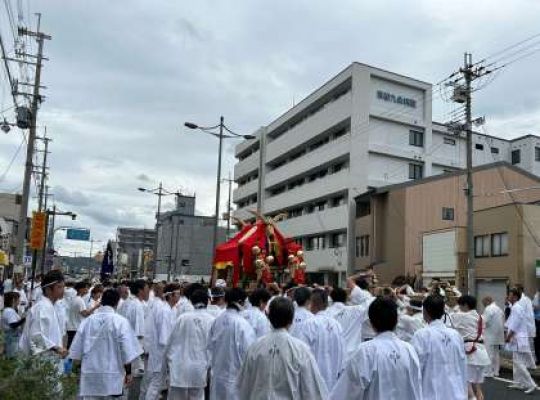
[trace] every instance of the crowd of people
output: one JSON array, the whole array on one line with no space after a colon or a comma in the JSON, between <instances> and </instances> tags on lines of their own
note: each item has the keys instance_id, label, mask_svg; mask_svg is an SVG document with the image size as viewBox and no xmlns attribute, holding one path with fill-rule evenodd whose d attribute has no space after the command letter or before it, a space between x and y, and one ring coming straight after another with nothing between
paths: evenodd
<instances>
[{"instance_id":1,"label":"crowd of people","mask_svg":"<svg viewBox=\"0 0 540 400\"><path fill-rule=\"evenodd\" d=\"M273 283L246 291L240 288L229 288L219 279L212 288L199 283L151 282L144 280L99 283L66 281L60 271L50 271L31 287L21 280L4 286L2 321L4 336L4 356L8 358L26 355L44 358L57 365L59 373L70 373L66 366L74 364L79 377L79 396L83 399L111 398L168 399L355 399L446 400L483 399L482 384L486 378L499 376L501 349L512 352L514 387L530 394L535 392L536 384L528 371L535 366L533 341L540 312L540 294L532 300L519 288L510 289L505 311L490 297L482 298L483 312L479 314L476 298L439 283L415 293L410 286L376 287L365 278L348 278L346 288L335 287L280 285Z\"/></svg>"}]
</instances>

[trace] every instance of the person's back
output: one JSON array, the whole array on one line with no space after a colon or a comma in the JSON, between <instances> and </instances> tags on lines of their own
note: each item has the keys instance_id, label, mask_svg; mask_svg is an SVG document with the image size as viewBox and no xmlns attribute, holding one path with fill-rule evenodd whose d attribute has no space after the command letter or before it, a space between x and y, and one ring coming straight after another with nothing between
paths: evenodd
<instances>
[{"instance_id":1,"label":"person's back","mask_svg":"<svg viewBox=\"0 0 540 400\"><path fill-rule=\"evenodd\" d=\"M245 319L241 316L240 311L237 305L244 302L246 296L244 291L237 288L229 290L226 294L226 299L228 307L213 323L209 335L208 350L210 353L210 365L212 371L210 389L210 397L224 399L237 399L236 378L248 348L255 340L255 334L253 329Z\"/></svg>"},{"instance_id":2,"label":"person's back","mask_svg":"<svg viewBox=\"0 0 540 400\"><path fill-rule=\"evenodd\" d=\"M330 399L358 399L411 400L422 400L420 365L415 351L411 345L399 339L393 331L397 323L397 307L393 300L378 298L370 304L369 317L377 335L370 341L362 343L356 353L350 358L332 391Z\"/></svg>"},{"instance_id":3,"label":"person's back","mask_svg":"<svg viewBox=\"0 0 540 400\"><path fill-rule=\"evenodd\" d=\"M318 369L316 362L310 350L306 344L290 335L287 330L291 325L294 313L294 309L290 300L286 298L276 298L269 307L269 314L274 330L261 338L250 347L238 379L239 395L241 399L259 400L268 399L308 399L312 400L325 399L327 395L327 389Z\"/></svg>"},{"instance_id":4,"label":"person's back","mask_svg":"<svg viewBox=\"0 0 540 400\"><path fill-rule=\"evenodd\" d=\"M424 302L424 318L430 322L427 326L418 330L414 335L411 342L418 355L422 376L422 388L424 398L432 400L467 400L467 386L466 357L461 336L454 330L445 326L440 318L444 315L444 299L439 296L428 296Z\"/></svg>"}]
</instances>

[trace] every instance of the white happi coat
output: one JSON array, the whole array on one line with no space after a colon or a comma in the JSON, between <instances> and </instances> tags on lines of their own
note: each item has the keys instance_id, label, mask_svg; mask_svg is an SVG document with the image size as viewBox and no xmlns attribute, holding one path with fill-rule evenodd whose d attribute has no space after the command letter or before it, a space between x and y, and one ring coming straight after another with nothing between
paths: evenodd
<instances>
[{"instance_id":1,"label":"white happi coat","mask_svg":"<svg viewBox=\"0 0 540 400\"><path fill-rule=\"evenodd\" d=\"M473 340L477 338L478 334L478 322L480 317L476 310L471 310L466 312L459 311L451 315L452 327L457 330L463 339L464 340ZM464 348L466 353L472 350L473 345L477 350L467 355L467 364L473 366L488 366L492 363L485 348L484 344L480 343L464 342ZM483 334L480 339L483 340Z\"/></svg>"},{"instance_id":2,"label":"white happi coat","mask_svg":"<svg viewBox=\"0 0 540 400\"><path fill-rule=\"evenodd\" d=\"M295 309L293 323L289 331L291 335L297 337L297 329L300 324L306 320L310 318L313 318L313 314L305 307L295 307Z\"/></svg>"},{"instance_id":3,"label":"white happi coat","mask_svg":"<svg viewBox=\"0 0 540 400\"><path fill-rule=\"evenodd\" d=\"M345 346L343 339L343 331L339 323L328 315L326 311L321 311L312 317L299 324L295 332L296 337L306 343L311 350L314 356L322 376L328 389L331 390L336 382L343 365Z\"/></svg>"},{"instance_id":4,"label":"white happi coat","mask_svg":"<svg viewBox=\"0 0 540 400\"><path fill-rule=\"evenodd\" d=\"M418 357L415 351L411 345L401 340L392 332L386 332L378 335L372 340L362 344L357 352L350 358L331 393L330 398L334 400L345 399L382 400L423 400L421 386L421 375Z\"/></svg>"},{"instance_id":5,"label":"white happi coat","mask_svg":"<svg viewBox=\"0 0 540 400\"><path fill-rule=\"evenodd\" d=\"M356 352L362 340L362 325L367 317L367 309L362 306L347 306L344 304L339 302L334 304L328 308L328 314L333 318L341 325L343 332L342 334L345 346L345 361Z\"/></svg>"},{"instance_id":6,"label":"white happi coat","mask_svg":"<svg viewBox=\"0 0 540 400\"><path fill-rule=\"evenodd\" d=\"M254 330L256 337L259 338L269 333L272 329L270 322L267 317L266 314L257 307L250 307L249 309L242 312L242 316L247 320Z\"/></svg>"},{"instance_id":7,"label":"white happi coat","mask_svg":"<svg viewBox=\"0 0 540 400\"><path fill-rule=\"evenodd\" d=\"M169 340L174 322L172 308L167 303L157 298L155 299L151 312L148 313L147 324L147 329L145 339L145 349L149 354L148 359L147 370L152 373L161 372L163 368L164 356L166 346Z\"/></svg>"},{"instance_id":8,"label":"white happi coat","mask_svg":"<svg viewBox=\"0 0 540 400\"><path fill-rule=\"evenodd\" d=\"M523 307L523 314L526 321L527 329L529 337L536 337L536 329L534 313L534 309L530 298L523 293L518 303Z\"/></svg>"},{"instance_id":9,"label":"white happi coat","mask_svg":"<svg viewBox=\"0 0 540 400\"><path fill-rule=\"evenodd\" d=\"M233 400L239 399L236 382L238 373L243 363L248 348L256 339L253 329L237 310L229 308L213 321L209 336L208 349L210 356L211 375L210 390L210 399Z\"/></svg>"},{"instance_id":10,"label":"white happi coat","mask_svg":"<svg viewBox=\"0 0 540 400\"><path fill-rule=\"evenodd\" d=\"M261 338L250 347L238 378L239 395L240 399L261 400L271 399L276 400L301 399L317 400L327 399L327 389L318 369L316 362L309 348L301 341L293 337L284 329L278 329Z\"/></svg>"},{"instance_id":11,"label":"white happi coat","mask_svg":"<svg viewBox=\"0 0 540 400\"><path fill-rule=\"evenodd\" d=\"M109 396L122 394L125 372L124 366L130 363L142 353L142 349L127 320L123 317L115 313L114 308L107 306L102 306L97 311L82 322L75 336L70 349L69 358L82 361L79 396Z\"/></svg>"},{"instance_id":12,"label":"white happi coat","mask_svg":"<svg viewBox=\"0 0 540 400\"><path fill-rule=\"evenodd\" d=\"M487 345L504 345L505 341L504 334L504 312L500 309L494 301L484 309L482 316L484 320L485 325L484 338L484 343Z\"/></svg>"},{"instance_id":13,"label":"white happi coat","mask_svg":"<svg viewBox=\"0 0 540 400\"><path fill-rule=\"evenodd\" d=\"M361 288L355 285L353 289L351 291L350 297L350 301L352 305L364 305L373 298L372 294L368 291Z\"/></svg>"},{"instance_id":14,"label":"white happi coat","mask_svg":"<svg viewBox=\"0 0 540 400\"><path fill-rule=\"evenodd\" d=\"M176 308L177 318L181 315L186 312L192 311L195 309L194 308L191 302L184 296L182 296L178 302L175 307Z\"/></svg>"},{"instance_id":15,"label":"white happi coat","mask_svg":"<svg viewBox=\"0 0 540 400\"><path fill-rule=\"evenodd\" d=\"M168 367L171 387L186 388L204 388L207 384L207 374L209 366L209 354L207 350L210 330L213 322L215 318L204 309L196 309L193 311L183 313L176 321L173 327L171 335L165 351L165 359Z\"/></svg>"},{"instance_id":16,"label":"white happi coat","mask_svg":"<svg viewBox=\"0 0 540 400\"><path fill-rule=\"evenodd\" d=\"M398 319L398 323L396 329L396 334L400 339L405 341L410 342L412 338L417 331L425 326L422 312L418 312L411 316L404 313L399 315Z\"/></svg>"},{"instance_id":17,"label":"white happi coat","mask_svg":"<svg viewBox=\"0 0 540 400\"><path fill-rule=\"evenodd\" d=\"M144 337L145 331L145 304L138 299L134 296L130 296L127 300L122 303L121 307L118 308L118 314L126 318L130 324L137 337L140 338Z\"/></svg>"},{"instance_id":18,"label":"white happi coat","mask_svg":"<svg viewBox=\"0 0 540 400\"><path fill-rule=\"evenodd\" d=\"M513 331L514 334L511 340L507 345L507 350L515 352L528 353L531 351L529 339L529 334L528 323L526 313L522 303L517 302L513 304L510 315L505 325L507 329Z\"/></svg>"},{"instance_id":19,"label":"white happi coat","mask_svg":"<svg viewBox=\"0 0 540 400\"><path fill-rule=\"evenodd\" d=\"M63 335L56 309L51 301L47 297L43 296L41 300L36 303L31 309L28 315L19 344L22 352L26 354L30 354L34 355L42 353L55 347L62 347L62 343Z\"/></svg>"},{"instance_id":20,"label":"white happi coat","mask_svg":"<svg viewBox=\"0 0 540 400\"><path fill-rule=\"evenodd\" d=\"M435 320L415 333L411 342L417 353L419 359L422 376L422 392L424 399L437 400L467 400L467 363L462 338L458 332L445 326L441 320Z\"/></svg>"},{"instance_id":21,"label":"white happi coat","mask_svg":"<svg viewBox=\"0 0 540 400\"><path fill-rule=\"evenodd\" d=\"M213 316L215 318L217 318L225 310L224 306L223 308L217 305L215 305L209 304L207 307L206 312Z\"/></svg>"},{"instance_id":22,"label":"white happi coat","mask_svg":"<svg viewBox=\"0 0 540 400\"><path fill-rule=\"evenodd\" d=\"M84 301L81 296L76 296L70 300L68 305L67 331L77 331L80 325L84 318L81 312L87 309Z\"/></svg>"}]
</instances>

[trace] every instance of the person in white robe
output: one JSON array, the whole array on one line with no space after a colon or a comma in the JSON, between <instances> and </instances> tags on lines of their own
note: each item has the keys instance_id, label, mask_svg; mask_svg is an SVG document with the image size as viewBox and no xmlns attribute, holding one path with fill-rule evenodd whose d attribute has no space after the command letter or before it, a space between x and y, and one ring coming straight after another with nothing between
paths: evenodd
<instances>
[{"instance_id":1,"label":"person in white robe","mask_svg":"<svg viewBox=\"0 0 540 400\"><path fill-rule=\"evenodd\" d=\"M294 308L292 301L285 297L279 297L272 302L269 308L269 318L273 327L272 331L255 342L248 350L245 361L240 371L238 379L239 399L259 400L274 399L300 399L321 400L327 398L327 389L316 362L309 348L301 341L291 336L288 331L293 322Z\"/></svg>"},{"instance_id":2,"label":"person in white robe","mask_svg":"<svg viewBox=\"0 0 540 400\"><path fill-rule=\"evenodd\" d=\"M21 314L25 312L29 307L30 306L26 292L26 289L23 281L22 278L17 278L19 279L15 279L15 287L12 291L19 293L20 298L19 303L19 311L18 309L19 314Z\"/></svg>"},{"instance_id":3,"label":"person in white robe","mask_svg":"<svg viewBox=\"0 0 540 400\"><path fill-rule=\"evenodd\" d=\"M0 329L3 330L4 336L4 356L9 359L15 357L19 350L19 341L26 318L19 315L17 311L18 307L18 303L20 296L18 292L9 292L4 294L4 306L2 311Z\"/></svg>"},{"instance_id":4,"label":"person in white robe","mask_svg":"<svg viewBox=\"0 0 540 400\"><path fill-rule=\"evenodd\" d=\"M228 308L213 323L209 334L208 349L210 356L211 377L210 382L210 399L234 400L239 399L238 391L236 383L237 375L241 368L248 348L256 339L253 327L240 315L246 296L245 291L239 288L232 288L227 291L225 298Z\"/></svg>"},{"instance_id":5,"label":"person in white robe","mask_svg":"<svg viewBox=\"0 0 540 400\"><path fill-rule=\"evenodd\" d=\"M198 283L192 283L183 288L181 297L176 307L177 317L178 317L184 313L189 312L194 310L193 304L190 300L191 294L198 290L205 289L202 285Z\"/></svg>"},{"instance_id":6,"label":"person in white robe","mask_svg":"<svg viewBox=\"0 0 540 400\"><path fill-rule=\"evenodd\" d=\"M422 301L414 299L408 301L408 304L406 304L404 312L399 314L398 320L398 324L396 329L396 333L399 338L407 342L411 342L412 338L417 331L425 326L422 310Z\"/></svg>"},{"instance_id":7,"label":"person in white robe","mask_svg":"<svg viewBox=\"0 0 540 400\"><path fill-rule=\"evenodd\" d=\"M271 331L271 325L265 313L267 304L271 296L267 290L263 288L256 288L249 296L249 300L252 306L248 309L243 311L242 315L248 322L254 330L256 337L259 338L265 335Z\"/></svg>"},{"instance_id":8,"label":"person in white robe","mask_svg":"<svg viewBox=\"0 0 540 400\"><path fill-rule=\"evenodd\" d=\"M99 304L93 308L87 309L83 298L88 291L88 284L85 282L78 282L75 286L75 288L77 295L70 300L68 304L67 317L67 347L70 348L73 339L83 319L92 314L99 306Z\"/></svg>"},{"instance_id":9,"label":"person in white robe","mask_svg":"<svg viewBox=\"0 0 540 400\"><path fill-rule=\"evenodd\" d=\"M361 305L368 306L367 302L373 297L369 290L369 283L363 278L359 278L355 279L351 277L347 279L347 287L350 291L350 303L353 305Z\"/></svg>"},{"instance_id":10,"label":"person in white robe","mask_svg":"<svg viewBox=\"0 0 540 400\"><path fill-rule=\"evenodd\" d=\"M484 343L490 359L491 360L491 364L486 374L486 377L498 377L500 369L500 348L505 344L504 329L504 313L501 309L490 296L486 296L482 301L485 308L482 314L485 326L484 339Z\"/></svg>"},{"instance_id":11,"label":"person in white robe","mask_svg":"<svg viewBox=\"0 0 540 400\"><path fill-rule=\"evenodd\" d=\"M424 399L437 400L464 400L468 399L467 361L462 338L458 332L446 326L441 319L445 313L444 297L437 295L430 295L423 300L423 317L428 325L415 332L411 342L417 353L420 364L422 379L422 394Z\"/></svg>"},{"instance_id":12,"label":"person in white robe","mask_svg":"<svg viewBox=\"0 0 540 400\"><path fill-rule=\"evenodd\" d=\"M328 314L338 322L342 328L342 333L345 346L345 357L344 361L354 354L362 341L362 331L361 327L367 316L367 309L362 305L346 306L347 296L346 290L336 287L331 291L330 296L334 302L328 309Z\"/></svg>"},{"instance_id":13,"label":"person in white robe","mask_svg":"<svg viewBox=\"0 0 540 400\"><path fill-rule=\"evenodd\" d=\"M20 349L24 354L31 355L39 355L53 362L57 367L59 372L63 371L62 360L67 355L67 351L63 345L63 337L59 319L54 304L63 297L64 289L64 278L62 273L57 270L53 270L45 275L42 282L43 296L30 310L27 316L27 320L23 330L19 344Z\"/></svg>"},{"instance_id":14,"label":"person in white robe","mask_svg":"<svg viewBox=\"0 0 540 400\"><path fill-rule=\"evenodd\" d=\"M419 361L415 350L411 345L397 338L394 332L398 319L397 305L393 300L381 297L376 299L369 305L368 316L377 335L372 340L362 343L356 353L350 358L332 391L329 398L333 400L351 399L366 400L422 400L422 381Z\"/></svg>"},{"instance_id":15,"label":"person in white robe","mask_svg":"<svg viewBox=\"0 0 540 400\"><path fill-rule=\"evenodd\" d=\"M313 318L313 315L309 309L310 305L311 290L306 287L299 287L294 290L293 297L295 308L294 318L293 323L289 331L291 335L296 336L298 335L297 328L304 321L309 318Z\"/></svg>"},{"instance_id":16,"label":"person in white robe","mask_svg":"<svg viewBox=\"0 0 540 400\"><path fill-rule=\"evenodd\" d=\"M129 384L131 380L131 363L142 354L142 349L128 321L123 317L115 312L119 299L119 293L114 289L107 289L103 294L101 301L102 305L97 311L82 322L73 340L69 355L72 360L81 360L81 372L79 386L79 396L84 400L90 400L106 398L113 398L109 396L121 396L124 391L124 383Z\"/></svg>"},{"instance_id":17,"label":"person in white robe","mask_svg":"<svg viewBox=\"0 0 540 400\"><path fill-rule=\"evenodd\" d=\"M509 294L508 299L512 306L510 315L506 322L507 333L505 340L507 350L512 352L513 356L513 384L509 387L523 390L528 394L533 393L536 389L536 384L532 378L527 368L534 368L534 364L531 355L529 336L530 332L528 324L528 318L526 314L526 310L522 302L519 301L521 294L518 289L511 289Z\"/></svg>"},{"instance_id":18,"label":"person in white robe","mask_svg":"<svg viewBox=\"0 0 540 400\"><path fill-rule=\"evenodd\" d=\"M314 289L311 295L310 302L311 310L314 316L297 325L295 332L296 337L306 343L311 350L314 356L322 376L329 391L334 387L343 366L343 362L345 355L345 346L343 338L343 331L340 324L327 313L328 299L327 293L321 289Z\"/></svg>"},{"instance_id":19,"label":"person in white robe","mask_svg":"<svg viewBox=\"0 0 540 400\"><path fill-rule=\"evenodd\" d=\"M139 342L144 352L144 340L145 330L146 306L145 302L148 300L149 294L149 288L147 282L141 279L131 283L130 287L130 291L132 294L122 305L122 307L118 309L118 313L127 319ZM132 370L134 378L143 377L145 368L144 365L143 356L137 358L133 361Z\"/></svg>"},{"instance_id":20,"label":"person in white robe","mask_svg":"<svg viewBox=\"0 0 540 400\"><path fill-rule=\"evenodd\" d=\"M475 297L468 295L463 295L458 300L458 304L460 311L451 315L451 320L452 328L456 329L463 339L465 352L467 356L467 377L469 384L469 397L484 400L481 384L484 382L485 374L491 364L491 361L483 343L485 326L482 318L477 311L477 301Z\"/></svg>"},{"instance_id":21,"label":"person in white robe","mask_svg":"<svg viewBox=\"0 0 540 400\"><path fill-rule=\"evenodd\" d=\"M534 308L531 300L526 294L522 286L518 286L518 290L520 291L521 295L519 302L523 309L527 327L529 338L534 338L536 335L536 328L534 314Z\"/></svg>"},{"instance_id":22,"label":"person in white robe","mask_svg":"<svg viewBox=\"0 0 540 400\"><path fill-rule=\"evenodd\" d=\"M210 361L209 354L207 350L210 330L215 318L207 312L208 292L200 289L195 291L191 297L195 310L183 313L175 322L164 354L165 360L165 365L170 377L168 395L168 400L203 400L205 388L207 384Z\"/></svg>"},{"instance_id":23,"label":"person in white robe","mask_svg":"<svg viewBox=\"0 0 540 400\"><path fill-rule=\"evenodd\" d=\"M223 288L219 287L215 287L209 290L211 303L207 307L207 312L215 318L219 316L225 309L226 305L224 298L225 296L225 292Z\"/></svg>"}]
</instances>

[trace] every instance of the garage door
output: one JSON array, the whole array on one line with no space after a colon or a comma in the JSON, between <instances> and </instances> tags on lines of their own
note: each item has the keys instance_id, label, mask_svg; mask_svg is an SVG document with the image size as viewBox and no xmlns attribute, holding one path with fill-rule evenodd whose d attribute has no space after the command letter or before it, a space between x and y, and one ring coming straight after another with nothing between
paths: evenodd
<instances>
[{"instance_id":1,"label":"garage door","mask_svg":"<svg viewBox=\"0 0 540 400\"><path fill-rule=\"evenodd\" d=\"M495 301L499 307L504 308L504 304L506 297L507 293L506 280L501 279L499 280L477 280L477 288L478 310L480 312L482 312L484 308L480 301L486 296L491 296Z\"/></svg>"}]
</instances>

